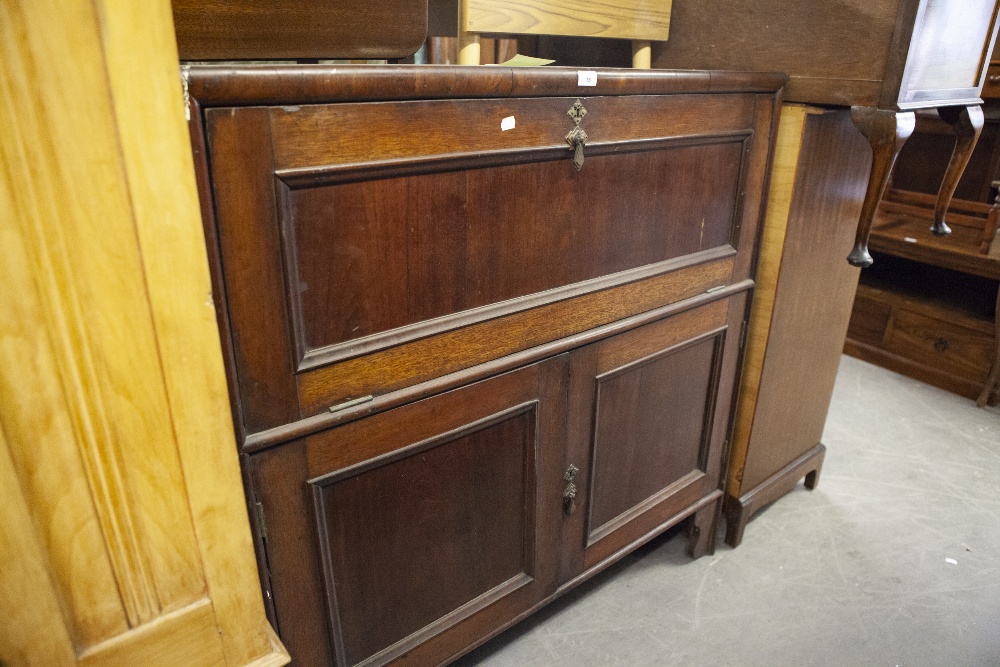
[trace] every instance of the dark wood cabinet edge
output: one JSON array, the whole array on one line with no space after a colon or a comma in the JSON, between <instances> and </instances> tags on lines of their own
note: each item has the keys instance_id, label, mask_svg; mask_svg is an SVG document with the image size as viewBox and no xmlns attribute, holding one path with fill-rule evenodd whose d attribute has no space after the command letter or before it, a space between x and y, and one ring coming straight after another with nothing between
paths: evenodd
<instances>
[{"instance_id":1,"label":"dark wood cabinet edge","mask_svg":"<svg viewBox=\"0 0 1000 667\"><path fill-rule=\"evenodd\" d=\"M243 441L242 452L253 453L382 411L452 389L463 384L483 379L540 360L641 325L689 310L752 289L754 284L753 280L745 280L728 286L592 329L467 369L463 369L420 384L377 396L369 401L334 413L326 412L268 430L249 434Z\"/></svg>"},{"instance_id":2,"label":"dark wood cabinet edge","mask_svg":"<svg viewBox=\"0 0 1000 667\"><path fill-rule=\"evenodd\" d=\"M768 149L766 159L766 168L761 188L761 194L757 215L756 235L753 241L752 261L750 267L749 276L756 276L761 253L760 251L764 234L764 229L767 218L767 209L773 173L773 168L780 118L780 113L784 100L785 89L781 89L775 92L769 112L770 118L769 132L767 138ZM742 359L743 351L741 347L737 370L738 376L742 371ZM755 119L760 110L759 101L754 110ZM749 301L748 299L747 312L745 319L749 318ZM741 197L741 207L746 199ZM738 395L734 400L738 400Z\"/></svg>"},{"instance_id":3,"label":"dark wood cabinet edge","mask_svg":"<svg viewBox=\"0 0 1000 667\"><path fill-rule=\"evenodd\" d=\"M222 260L215 212L215 202L212 186L211 166L208 154L208 141L201 104L192 98L188 104L188 124L194 164L194 170L210 271L211 292L208 296L215 311L223 360L226 371L226 381L229 394L231 414L237 442L243 442L247 435L242 418L242 406L234 361L235 357L228 311L224 306L227 301L225 281L221 270Z\"/></svg>"},{"instance_id":4,"label":"dark wood cabinet edge","mask_svg":"<svg viewBox=\"0 0 1000 667\"><path fill-rule=\"evenodd\" d=\"M563 143L556 146L537 146L472 152L427 154L414 157L299 168L281 168L274 171L276 178L291 190L313 187L460 170L562 160L571 157L572 148ZM745 141L754 135L749 129L710 133L694 133L681 136L659 136L625 140L587 142L586 147L587 156L616 155L690 146L698 146Z\"/></svg>"},{"instance_id":5,"label":"dark wood cabinet edge","mask_svg":"<svg viewBox=\"0 0 1000 667\"><path fill-rule=\"evenodd\" d=\"M355 102L417 99L533 97L642 95L693 93L776 93L786 84L787 76L779 73L595 68L599 77L596 87L579 87L578 68L559 67L517 68L495 66L477 67L423 65L337 65L185 65L188 96L202 107L261 105L297 105L348 101Z\"/></svg>"},{"instance_id":6,"label":"dark wood cabinet edge","mask_svg":"<svg viewBox=\"0 0 1000 667\"><path fill-rule=\"evenodd\" d=\"M826 450L825 446L820 443L795 459L756 487L739 497L726 496L723 509L726 520L727 528L725 542L732 547L738 547L742 540L745 528L754 513L790 492L802 477L806 477L806 488L814 489L818 481Z\"/></svg>"},{"instance_id":7,"label":"dark wood cabinet edge","mask_svg":"<svg viewBox=\"0 0 1000 667\"><path fill-rule=\"evenodd\" d=\"M674 515L645 534L558 587L556 591L519 615L500 626L488 634L439 663L440 667L451 663L489 641L549 604L616 563L640 547L686 519L697 519L698 512L711 507L713 513L721 512L723 494L721 490L716 490ZM707 544L703 546L689 544L690 551L696 553L703 548L706 555L712 553ZM700 534L693 539L701 538Z\"/></svg>"},{"instance_id":8,"label":"dark wood cabinet edge","mask_svg":"<svg viewBox=\"0 0 1000 667\"><path fill-rule=\"evenodd\" d=\"M706 475L703 470L697 469L688 473L644 500L638 503L619 515L594 528L588 527L585 539L585 547L589 548L599 543L604 539L661 504L677 496L687 487L693 487L703 482ZM588 507L588 517L593 515ZM593 490L588 495L592 498ZM710 433L703 438L707 440Z\"/></svg>"},{"instance_id":9,"label":"dark wood cabinet edge","mask_svg":"<svg viewBox=\"0 0 1000 667\"><path fill-rule=\"evenodd\" d=\"M944 254L938 253L937 261L932 262L928 261L928 255L932 253L934 249L927 249L922 246L908 242L901 238L897 238L886 233L880 233L877 228L872 234L869 248L875 252L933 265L953 271L961 272L995 280L1000 279L1000 266L985 262L971 261L957 253Z\"/></svg>"},{"instance_id":10,"label":"dark wood cabinet edge","mask_svg":"<svg viewBox=\"0 0 1000 667\"><path fill-rule=\"evenodd\" d=\"M261 511L257 504L257 497L254 482L251 457L246 454L240 453L239 460L251 533L261 590L262 598L267 619L276 633L280 633L276 610L273 598L266 541L265 528Z\"/></svg>"}]
</instances>

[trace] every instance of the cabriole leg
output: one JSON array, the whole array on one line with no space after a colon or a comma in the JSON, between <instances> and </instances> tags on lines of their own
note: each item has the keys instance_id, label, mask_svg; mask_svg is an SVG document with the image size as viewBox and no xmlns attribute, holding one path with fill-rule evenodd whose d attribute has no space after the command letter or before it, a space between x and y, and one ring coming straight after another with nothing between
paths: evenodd
<instances>
[{"instance_id":1,"label":"cabriole leg","mask_svg":"<svg viewBox=\"0 0 1000 667\"><path fill-rule=\"evenodd\" d=\"M914 129L915 117L912 112L901 113L869 107L856 107L851 109L851 117L854 124L870 143L873 153L871 171L860 218L854 247L848 258L850 265L861 267L870 266L873 261L868 251L868 242L876 211L889 179L892 167L901 148Z\"/></svg>"}]
</instances>

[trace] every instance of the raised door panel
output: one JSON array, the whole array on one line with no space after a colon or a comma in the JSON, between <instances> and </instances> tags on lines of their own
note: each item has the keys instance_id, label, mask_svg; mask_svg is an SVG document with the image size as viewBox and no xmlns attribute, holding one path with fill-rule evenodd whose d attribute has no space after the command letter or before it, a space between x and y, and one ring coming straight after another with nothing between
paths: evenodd
<instances>
[{"instance_id":1,"label":"raised door panel","mask_svg":"<svg viewBox=\"0 0 1000 667\"><path fill-rule=\"evenodd\" d=\"M729 299L725 298L574 351L571 371L569 447L568 461L580 468L577 479L579 511L567 520L561 576L564 581L617 554L720 497L721 456L728 424L738 338L726 335L742 319L745 294Z\"/></svg>"},{"instance_id":2,"label":"raised door panel","mask_svg":"<svg viewBox=\"0 0 1000 667\"><path fill-rule=\"evenodd\" d=\"M567 359L566 355L354 422L291 445L257 455L253 460L254 480L266 518L270 582L280 634L298 664L374 665L393 664L438 664L521 614L555 590L561 498Z\"/></svg>"},{"instance_id":3,"label":"raised door panel","mask_svg":"<svg viewBox=\"0 0 1000 667\"><path fill-rule=\"evenodd\" d=\"M466 172L429 173L284 191L285 238L293 239L288 265L294 268L286 283L299 286L291 296L302 357L300 369L385 346L387 340L414 339L442 326L441 318L448 318L452 326L489 317L484 307L731 245L743 146L741 138L662 150L588 156L579 173L565 160L486 167L471 175Z\"/></svg>"}]
</instances>

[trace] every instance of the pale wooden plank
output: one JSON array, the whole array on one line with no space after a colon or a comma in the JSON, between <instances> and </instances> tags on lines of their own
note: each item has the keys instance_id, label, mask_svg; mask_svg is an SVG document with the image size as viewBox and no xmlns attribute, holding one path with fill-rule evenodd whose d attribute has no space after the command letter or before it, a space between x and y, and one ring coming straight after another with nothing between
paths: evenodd
<instances>
[{"instance_id":1,"label":"pale wooden plank","mask_svg":"<svg viewBox=\"0 0 1000 667\"><path fill-rule=\"evenodd\" d=\"M123 162L131 196L144 273L175 434L206 577L228 664L241 665L261 658L282 665L288 660L265 619L246 510L213 303L191 153L185 118L169 2L143 3L102 0L109 83L117 116Z\"/></svg>"},{"instance_id":2,"label":"pale wooden plank","mask_svg":"<svg viewBox=\"0 0 1000 667\"><path fill-rule=\"evenodd\" d=\"M25 0L9 4L20 46L17 55L23 67L10 66L11 81L16 97L25 102L17 108L18 129L32 131L21 138L26 166L11 173L30 180L40 215L20 218L32 272L38 284L56 354L66 402L129 623L132 627L203 596L204 584L190 514L183 493L183 483L143 280L128 191L125 186L95 7L88 1ZM86 582L61 572L60 577L85 586ZM100 637L81 638L86 645Z\"/></svg>"},{"instance_id":3,"label":"pale wooden plank","mask_svg":"<svg viewBox=\"0 0 1000 667\"><path fill-rule=\"evenodd\" d=\"M3 2L0 6L0 127L0 151L7 169L2 175L3 209L12 213L0 217L0 420L6 431L12 460L53 574L54 584L66 615L67 630L75 643L86 645L127 630L128 625L84 465L78 449L76 430L63 388L72 381L64 377L53 339L60 324L51 320L60 314L46 303L42 290L53 276L36 274L31 243L24 228L42 224L41 219L58 219L50 197L39 194L50 189L53 176L37 158L43 135L28 81L33 77L32 50L23 36L26 26L18 5Z\"/></svg>"},{"instance_id":4,"label":"pale wooden plank","mask_svg":"<svg viewBox=\"0 0 1000 667\"><path fill-rule=\"evenodd\" d=\"M132 667L140 665L144 667L216 667L225 663L217 633L214 610L209 599L205 598L187 606L160 617L135 629L92 647L79 656L78 667Z\"/></svg>"},{"instance_id":5,"label":"pale wooden plank","mask_svg":"<svg viewBox=\"0 0 1000 667\"><path fill-rule=\"evenodd\" d=\"M28 505L22 491L13 463L4 431L0 427L0 505L4 509L0 514L0 553L4 554L3 575L0 579L0 613L3 617L0 627L0 663L7 665L23 665L29 667L70 667L76 663L72 644L61 614L57 593L48 572L45 552L37 540Z\"/></svg>"},{"instance_id":6,"label":"pale wooden plank","mask_svg":"<svg viewBox=\"0 0 1000 667\"><path fill-rule=\"evenodd\" d=\"M600 37L655 41L663 41L668 39L672 0L526 0L499 2L495 0L459 0L467 7L464 21L460 21L459 30L478 33L539 34Z\"/></svg>"}]
</instances>

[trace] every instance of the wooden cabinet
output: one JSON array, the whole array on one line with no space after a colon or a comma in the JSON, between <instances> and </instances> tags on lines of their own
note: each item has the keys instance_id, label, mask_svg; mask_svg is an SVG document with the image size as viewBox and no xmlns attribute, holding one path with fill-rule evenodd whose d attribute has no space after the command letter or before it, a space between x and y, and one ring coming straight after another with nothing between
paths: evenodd
<instances>
[{"instance_id":1,"label":"wooden cabinet","mask_svg":"<svg viewBox=\"0 0 1000 667\"><path fill-rule=\"evenodd\" d=\"M384 664L399 658L403 664L437 664L510 623L582 575L697 511L692 549L698 556L711 548L719 505L722 452L727 429L738 337L725 334L743 318L744 296L716 301L548 359L330 429L251 457L251 477L267 527L266 553L279 633L302 664Z\"/></svg>"},{"instance_id":2,"label":"wooden cabinet","mask_svg":"<svg viewBox=\"0 0 1000 667\"><path fill-rule=\"evenodd\" d=\"M596 87L579 88L576 70L285 67L281 68L192 68L187 82L194 106L192 128L222 331L251 505L261 521L257 537L262 578L273 621L297 665L438 664L452 659L670 526L690 518L693 554L711 551L719 509L735 382L753 270L780 76L601 70Z\"/></svg>"},{"instance_id":3,"label":"wooden cabinet","mask_svg":"<svg viewBox=\"0 0 1000 667\"><path fill-rule=\"evenodd\" d=\"M726 489L727 544L738 546L751 515L793 488L804 476L810 489L816 483L826 451L821 439L837 373L859 271L844 261L844 253L850 246L866 189L867 143L853 127L849 111L787 105L783 109L746 350Z\"/></svg>"}]
</instances>

